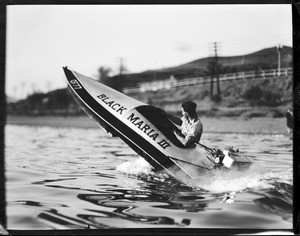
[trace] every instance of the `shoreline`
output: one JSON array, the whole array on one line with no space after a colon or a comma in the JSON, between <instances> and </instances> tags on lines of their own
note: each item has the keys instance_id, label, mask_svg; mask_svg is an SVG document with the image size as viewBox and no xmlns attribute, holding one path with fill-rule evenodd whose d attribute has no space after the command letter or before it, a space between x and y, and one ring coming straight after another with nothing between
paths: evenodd
<instances>
[{"instance_id":1,"label":"shoreline","mask_svg":"<svg viewBox=\"0 0 300 236\"><path fill-rule=\"evenodd\" d=\"M287 134L286 118L271 118L267 117L253 118L246 120L240 117L229 118L227 117L218 118L212 117L200 117L200 119L203 124L203 133L236 133L259 134ZM98 124L87 116L26 116L22 115L18 116L6 115L6 125L44 126L62 128L99 128Z\"/></svg>"}]
</instances>

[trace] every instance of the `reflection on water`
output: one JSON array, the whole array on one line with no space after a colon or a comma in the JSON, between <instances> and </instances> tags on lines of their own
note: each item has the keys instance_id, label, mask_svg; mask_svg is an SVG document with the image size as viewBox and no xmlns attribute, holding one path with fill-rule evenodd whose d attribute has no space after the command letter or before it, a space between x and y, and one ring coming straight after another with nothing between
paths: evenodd
<instances>
[{"instance_id":1,"label":"reflection on water","mask_svg":"<svg viewBox=\"0 0 300 236\"><path fill-rule=\"evenodd\" d=\"M156 228L160 227L191 228L246 228L269 229L292 229L292 140L283 135L210 134L203 134L203 143L212 148L221 148L232 144L255 162L246 172L215 170L193 181L189 180L178 181L164 173L154 173L150 165L117 138L112 138L100 130L17 126L7 125L6 130L6 186L8 229L20 230L25 229L85 229L114 228Z\"/></svg>"}]
</instances>

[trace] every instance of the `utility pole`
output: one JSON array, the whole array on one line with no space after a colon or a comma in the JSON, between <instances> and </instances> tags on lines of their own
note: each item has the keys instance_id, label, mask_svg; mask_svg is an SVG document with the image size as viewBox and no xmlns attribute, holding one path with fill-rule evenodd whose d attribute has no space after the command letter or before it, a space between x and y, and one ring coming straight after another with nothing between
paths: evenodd
<instances>
[{"instance_id":1,"label":"utility pole","mask_svg":"<svg viewBox=\"0 0 300 236\"><path fill-rule=\"evenodd\" d=\"M125 73L124 59L121 57L119 60L119 75L123 75L124 71Z\"/></svg>"},{"instance_id":2,"label":"utility pole","mask_svg":"<svg viewBox=\"0 0 300 236\"><path fill-rule=\"evenodd\" d=\"M26 83L27 82L23 81L21 83L21 93L22 95L21 94L23 100L24 99L26 98L26 94L25 87Z\"/></svg>"},{"instance_id":3,"label":"utility pole","mask_svg":"<svg viewBox=\"0 0 300 236\"><path fill-rule=\"evenodd\" d=\"M126 71L126 67L124 65L124 59L121 57L119 60L119 75L117 76L117 80L115 85L118 91L122 91L125 81L124 80L125 75L124 74Z\"/></svg>"},{"instance_id":4,"label":"utility pole","mask_svg":"<svg viewBox=\"0 0 300 236\"><path fill-rule=\"evenodd\" d=\"M46 83L47 89L48 94L49 93L51 89L51 81L47 81L47 85Z\"/></svg>"},{"instance_id":5,"label":"utility pole","mask_svg":"<svg viewBox=\"0 0 300 236\"><path fill-rule=\"evenodd\" d=\"M219 72L218 68L219 70L218 57L218 46L217 42L214 42L215 59L215 63L216 69L215 68L216 73L217 83L217 94L220 95L220 89L219 76Z\"/></svg>"},{"instance_id":6,"label":"utility pole","mask_svg":"<svg viewBox=\"0 0 300 236\"><path fill-rule=\"evenodd\" d=\"M33 94L37 93L36 84L34 83L31 84L32 94Z\"/></svg>"},{"instance_id":7,"label":"utility pole","mask_svg":"<svg viewBox=\"0 0 300 236\"><path fill-rule=\"evenodd\" d=\"M210 57L212 57L212 59L210 63L210 68L211 80L210 93L212 99L214 87L214 77L216 78L217 82L217 94L220 95L221 93L220 89L219 74L219 60L218 55L219 47L218 42L213 42L211 46L210 44L210 51L213 52L209 54L214 54Z\"/></svg>"},{"instance_id":8,"label":"utility pole","mask_svg":"<svg viewBox=\"0 0 300 236\"><path fill-rule=\"evenodd\" d=\"M277 75L280 76L281 72L281 53L282 47L280 44L277 46L278 60L278 71Z\"/></svg>"}]
</instances>

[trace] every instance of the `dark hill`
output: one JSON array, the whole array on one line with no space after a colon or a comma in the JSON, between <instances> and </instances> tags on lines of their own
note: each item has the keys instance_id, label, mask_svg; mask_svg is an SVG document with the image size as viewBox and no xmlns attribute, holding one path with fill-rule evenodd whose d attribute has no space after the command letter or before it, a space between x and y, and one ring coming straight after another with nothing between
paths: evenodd
<instances>
[{"instance_id":1,"label":"dark hill","mask_svg":"<svg viewBox=\"0 0 300 236\"><path fill-rule=\"evenodd\" d=\"M150 81L168 79L172 75L179 79L202 76L208 75L208 67L209 63L214 59L212 58L209 57L196 60L174 67L165 68L156 70L150 70L139 73L126 74L126 86L133 86L137 83L145 82ZM240 56L222 57L218 58L220 66L219 73L231 73L243 71L247 71L263 69L270 69L277 68L278 64L278 56L277 47L274 47L265 49L249 54ZM292 67L292 62L293 52L292 48L287 46L283 46L280 52L281 54L281 67Z\"/></svg>"},{"instance_id":2,"label":"dark hill","mask_svg":"<svg viewBox=\"0 0 300 236\"><path fill-rule=\"evenodd\" d=\"M245 68L253 69L258 68L264 69L277 68L278 62L278 55L276 46L271 48L264 49L257 52L245 55L239 56L223 57L219 57L219 62L224 68L229 67L236 67L237 71L245 70ZM208 64L211 58L204 58L202 59L196 60L186 64L179 66L179 68L184 69L198 68L201 69L206 70ZM281 50L281 63L282 67L287 67L292 66L292 48L285 46Z\"/></svg>"}]
</instances>

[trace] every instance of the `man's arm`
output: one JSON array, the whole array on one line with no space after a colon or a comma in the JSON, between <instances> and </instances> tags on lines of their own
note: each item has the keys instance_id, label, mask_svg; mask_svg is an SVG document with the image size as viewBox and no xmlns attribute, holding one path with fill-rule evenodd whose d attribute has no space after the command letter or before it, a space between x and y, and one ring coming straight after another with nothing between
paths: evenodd
<instances>
[{"instance_id":1,"label":"man's arm","mask_svg":"<svg viewBox=\"0 0 300 236\"><path fill-rule=\"evenodd\" d=\"M177 137L177 138L184 146L189 148L190 147L194 147L195 145L195 140L194 138L190 136L188 137L183 137L185 136L176 132L174 132L176 137Z\"/></svg>"}]
</instances>

